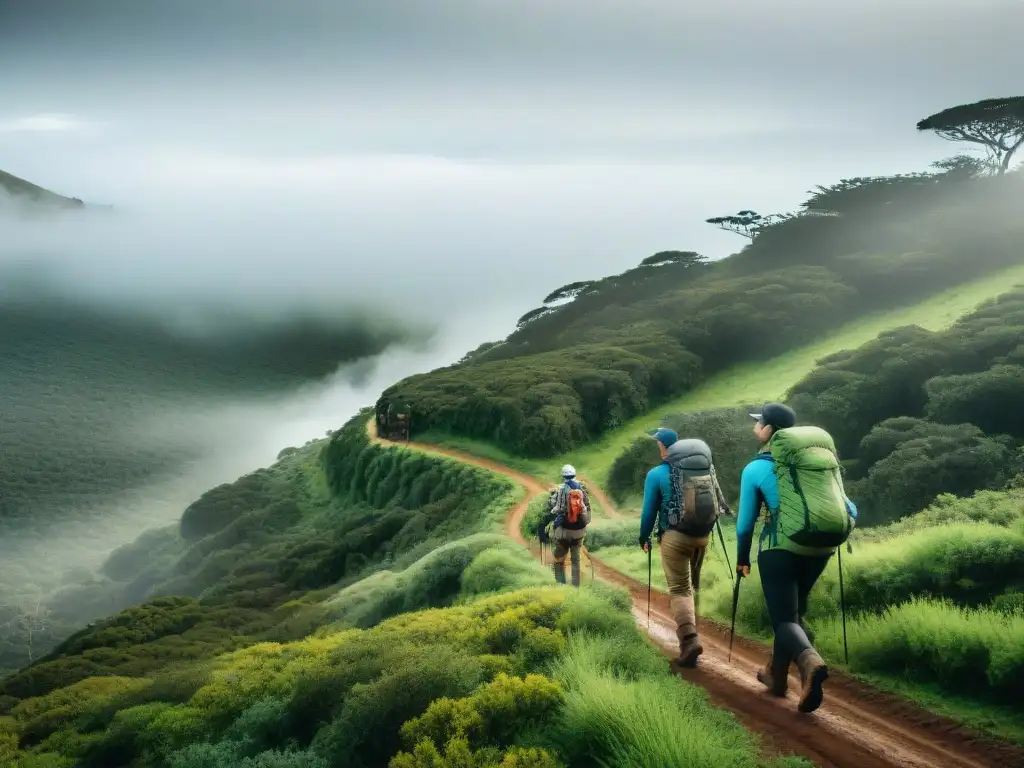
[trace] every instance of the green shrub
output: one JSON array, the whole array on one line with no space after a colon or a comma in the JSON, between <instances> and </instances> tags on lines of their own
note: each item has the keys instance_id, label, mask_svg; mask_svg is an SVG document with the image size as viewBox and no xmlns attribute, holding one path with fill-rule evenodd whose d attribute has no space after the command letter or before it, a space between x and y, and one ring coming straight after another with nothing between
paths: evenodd
<instances>
[{"instance_id":1,"label":"green shrub","mask_svg":"<svg viewBox=\"0 0 1024 768\"><path fill-rule=\"evenodd\" d=\"M379 679L367 684L356 684L346 698L334 721L317 733L311 748L331 765L339 767L382 764L393 754L393 746L398 740L400 729L404 722L425 710L432 701L443 697L456 698L469 695L482 680L483 670L480 665L470 663L465 654L435 646L417 654L410 654L406 663L397 668L386 670Z\"/></svg>"},{"instance_id":2,"label":"green shrub","mask_svg":"<svg viewBox=\"0 0 1024 768\"><path fill-rule=\"evenodd\" d=\"M850 664L855 671L880 673L917 682L930 682L946 690L982 699L987 698L1011 704L1019 699L1020 686L1024 684L1024 648L1020 641L1024 631L1024 615L999 613L991 610L963 608L948 602L915 599L875 615L864 615L848 621ZM819 633L816 643L835 658L841 658L841 635L834 619L825 631Z\"/></svg>"},{"instance_id":3,"label":"green shrub","mask_svg":"<svg viewBox=\"0 0 1024 768\"><path fill-rule=\"evenodd\" d=\"M462 574L462 584L461 595L466 599L490 593L505 592L513 589L545 586L551 582L550 572L542 567L522 548L512 544L506 543L485 550L476 556Z\"/></svg>"},{"instance_id":4,"label":"green shrub","mask_svg":"<svg viewBox=\"0 0 1024 768\"><path fill-rule=\"evenodd\" d=\"M593 523L587 528L586 546L591 551L596 552L608 547L632 546L637 544L639 531L639 524L637 520L621 519L619 520L604 520Z\"/></svg>"},{"instance_id":5,"label":"green shrub","mask_svg":"<svg viewBox=\"0 0 1024 768\"><path fill-rule=\"evenodd\" d=\"M982 523L953 524L916 531L912 536L898 536L859 550L845 560L847 605L854 610L879 611L917 597L947 598L964 605L980 605L990 601L1006 589L1024 587L1024 536L1000 527Z\"/></svg>"}]
</instances>

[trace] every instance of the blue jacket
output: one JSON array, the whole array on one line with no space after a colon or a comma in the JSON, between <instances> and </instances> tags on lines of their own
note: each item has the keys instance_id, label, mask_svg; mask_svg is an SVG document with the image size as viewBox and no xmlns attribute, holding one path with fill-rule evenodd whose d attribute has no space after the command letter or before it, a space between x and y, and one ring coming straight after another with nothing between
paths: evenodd
<instances>
[{"instance_id":1,"label":"blue jacket","mask_svg":"<svg viewBox=\"0 0 1024 768\"><path fill-rule=\"evenodd\" d=\"M764 451L744 468L740 483L740 499L736 525L737 541L737 565L749 565L754 528L762 505L768 506L769 519L761 533L760 541L761 545L773 532L780 503L777 481L774 471L774 464L768 451ZM856 520L857 509L854 503L847 498L846 503L849 514Z\"/></svg>"},{"instance_id":2,"label":"blue jacket","mask_svg":"<svg viewBox=\"0 0 1024 768\"><path fill-rule=\"evenodd\" d=\"M670 468L668 462L663 462L646 473L643 503L641 517L640 539L649 540L657 522L657 529L662 532L667 526L667 514L666 503L671 497L671 487Z\"/></svg>"}]
</instances>

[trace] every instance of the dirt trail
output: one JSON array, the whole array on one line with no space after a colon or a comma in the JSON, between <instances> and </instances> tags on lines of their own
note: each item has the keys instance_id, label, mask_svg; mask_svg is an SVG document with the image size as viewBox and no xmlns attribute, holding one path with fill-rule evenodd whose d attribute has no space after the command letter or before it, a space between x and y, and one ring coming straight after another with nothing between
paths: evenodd
<instances>
[{"instance_id":1,"label":"dirt trail","mask_svg":"<svg viewBox=\"0 0 1024 768\"><path fill-rule=\"evenodd\" d=\"M825 704L813 715L802 715L795 710L797 678L790 676L790 692L784 700L771 697L753 677L769 656L767 647L741 637L735 638L731 663L728 659L729 630L712 620L699 619L704 652L697 669L675 670L681 677L705 689L713 703L734 713L747 728L760 734L771 752L782 754L797 753L826 768L1024 768L1024 749L1001 743L928 712L907 701L878 691L833 670L826 685ZM678 653L678 644L666 594L653 589L649 627L647 612L647 586L604 565L598 558L591 557L598 578L626 587L633 599L633 614L639 627L670 657ZM418 443L390 443L443 455L502 474L525 487L528 495L508 513L505 529L510 538L527 547L519 526L531 500L548 490L535 479L495 462L459 451ZM611 517L621 517L605 494L590 482L587 487ZM387 443L376 436L372 419L367 427L372 439ZM752 582L745 587L753 590L759 586Z\"/></svg>"}]
</instances>

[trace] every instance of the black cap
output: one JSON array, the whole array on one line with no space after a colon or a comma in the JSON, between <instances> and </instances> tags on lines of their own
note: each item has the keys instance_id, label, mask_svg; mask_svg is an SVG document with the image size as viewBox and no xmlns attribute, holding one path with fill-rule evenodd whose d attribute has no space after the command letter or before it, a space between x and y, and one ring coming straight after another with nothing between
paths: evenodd
<instances>
[{"instance_id":1,"label":"black cap","mask_svg":"<svg viewBox=\"0 0 1024 768\"><path fill-rule=\"evenodd\" d=\"M759 413L750 413L749 415L763 425L772 426L775 430L784 429L792 427L796 424L796 414L792 409L785 405L777 403L766 403Z\"/></svg>"}]
</instances>

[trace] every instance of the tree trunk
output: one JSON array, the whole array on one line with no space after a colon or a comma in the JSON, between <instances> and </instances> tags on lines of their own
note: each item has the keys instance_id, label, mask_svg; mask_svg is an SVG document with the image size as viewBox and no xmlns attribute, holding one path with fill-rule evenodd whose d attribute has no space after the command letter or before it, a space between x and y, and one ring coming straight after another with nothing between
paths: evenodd
<instances>
[{"instance_id":1,"label":"tree trunk","mask_svg":"<svg viewBox=\"0 0 1024 768\"><path fill-rule=\"evenodd\" d=\"M1002 176L1008 169L1012 158L1017 149L1021 146L1021 142L1018 143L1009 148L1005 153L1000 164L998 175Z\"/></svg>"}]
</instances>

